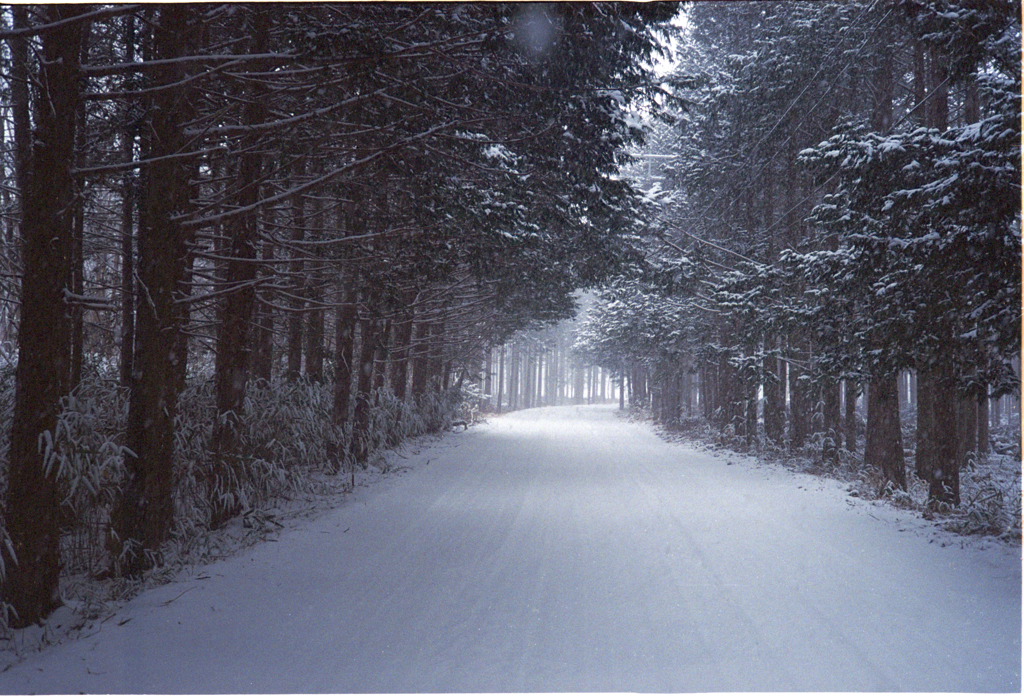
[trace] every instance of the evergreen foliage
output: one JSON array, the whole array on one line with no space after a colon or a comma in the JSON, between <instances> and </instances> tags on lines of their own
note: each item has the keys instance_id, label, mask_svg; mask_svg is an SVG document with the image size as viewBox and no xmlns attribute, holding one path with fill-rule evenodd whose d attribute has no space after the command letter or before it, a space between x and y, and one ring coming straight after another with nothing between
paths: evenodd
<instances>
[{"instance_id":1,"label":"evergreen foliage","mask_svg":"<svg viewBox=\"0 0 1024 696\"><path fill-rule=\"evenodd\" d=\"M906 489L904 446L915 450L915 473L926 482L932 507L947 509L959 503L959 472L975 451L988 451L989 399L1020 395L1020 3L864 3L699 3L689 8L679 68L690 108L675 126L658 125L640 156L650 158L635 178L648 192L647 240L643 268L614 282L578 338L579 352L608 365L642 364L650 373L652 394L671 393L677 371L692 372L703 414L736 447L816 447L815 457L833 466L856 450L863 436L867 466L881 471L880 491ZM903 435L901 411L910 407L911 430Z\"/></svg>"}]
</instances>

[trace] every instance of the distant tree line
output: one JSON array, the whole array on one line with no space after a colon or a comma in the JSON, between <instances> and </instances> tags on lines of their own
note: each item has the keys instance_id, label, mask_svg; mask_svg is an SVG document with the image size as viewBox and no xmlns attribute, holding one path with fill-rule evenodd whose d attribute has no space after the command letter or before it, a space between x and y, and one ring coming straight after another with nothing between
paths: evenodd
<instances>
[{"instance_id":1,"label":"distant tree line","mask_svg":"<svg viewBox=\"0 0 1024 696\"><path fill-rule=\"evenodd\" d=\"M284 439L269 436L271 421L297 441L295 418L273 420L269 400L297 399L322 420L321 436L293 446L323 447L324 460L303 463L333 471L366 462L372 448L416 427L443 427L446 393L480 377L489 353L519 331L572 315L576 289L595 286L636 258L637 193L617 172L643 134L630 113L669 96L644 68L658 50L655 28L675 14L675 5L577 4L254 4L14 5L0 12L4 85L0 100L3 154L0 338L13 373L10 431L3 443L3 597L11 625L27 625L55 607L66 539L86 520L99 527L106 573L135 575L152 566L189 507L200 507L199 524L214 527L245 511L254 461L280 460ZM80 431L102 436L95 446L67 441ZM378 423L387 408L391 419L383 436Z\"/></svg>"}]
</instances>

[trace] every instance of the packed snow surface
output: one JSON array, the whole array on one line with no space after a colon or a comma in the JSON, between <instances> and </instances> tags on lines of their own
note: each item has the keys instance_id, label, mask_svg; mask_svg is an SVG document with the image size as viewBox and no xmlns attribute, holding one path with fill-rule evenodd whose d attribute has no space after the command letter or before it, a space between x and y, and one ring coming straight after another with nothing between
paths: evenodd
<instances>
[{"instance_id":1,"label":"packed snow surface","mask_svg":"<svg viewBox=\"0 0 1024 696\"><path fill-rule=\"evenodd\" d=\"M113 692L750 691L1019 691L1021 686L1021 564L1019 547L959 540L900 510L850 498L839 484L744 458L665 443L647 425L627 422L608 407L564 407L507 414L408 456L408 468L349 498L340 508L285 530L278 538L140 595L88 637L30 656L0 676L0 692Z\"/></svg>"}]
</instances>

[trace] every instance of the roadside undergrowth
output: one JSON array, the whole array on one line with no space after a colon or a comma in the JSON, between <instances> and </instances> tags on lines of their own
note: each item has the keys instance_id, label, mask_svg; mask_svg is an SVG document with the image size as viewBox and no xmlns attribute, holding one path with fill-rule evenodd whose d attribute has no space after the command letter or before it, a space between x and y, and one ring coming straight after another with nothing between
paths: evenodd
<instances>
[{"instance_id":1,"label":"roadside undergrowth","mask_svg":"<svg viewBox=\"0 0 1024 696\"><path fill-rule=\"evenodd\" d=\"M174 475L175 518L170 540L158 550L156 566L137 577L118 577L110 573L112 559L108 547L110 516L125 480L124 443L128 411L128 392L114 381L95 376L85 379L64 401L64 408L47 444L53 451L62 500L62 519L60 595L64 605L39 625L16 631L8 629L6 606L0 608L0 669L28 651L40 649L70 636L86 634L111 617L120 605L144 589L170 581L198 565L221 559L276 535L292 519L332 508L356 487L391 470L389 452L415 438L435 436L464 411L462 397L454 391L429 393L415 405L397 400L387 388L374 393L368 438L373 448L366 462L360 465L344 454L349 434L332 421L332 385L302 380L251 383L241 417L236 422L242 464L228 491L217 491L240 502L241 513L216 529L211 524L209 477L205 475L210 463L216 409L211 381L194 381L180 395L175 432ZM14 374L0 374L0 423L9 423L13 410ZM0 428L0 494L6 493L9 428ZM0 523L0 544L7 540L6 529Z\"/></svg>"},{"instance_id":2,"label":"roadside undergrowth","mask_svg":"<svg viewBox=\"0 0 1024 696\"><path fill-rule=\"evenodd\" d=\"M761 460L776 463L799 472L828 477L845 483L849 496L892 505L934 521L947 531L966 536L980 535L1019 545L1022 537L1021 457L1019 450L999 445L998 450L981 455L971 452L960 473L961 505L933 511L928 509L928 484L914 473L913 430L904 431L903 442L912 446L904 452L907 465L907 491L885 482L879 471L863 465L862 442L858 453L839 448L835 457L826 460L823 456L823 435L811 437L806 445L796 450L765 441L764 437L757 437L751 442L715 428L703 418L692 417L671 425L655 423L658 434L669 442L696 443L709 450L720 450L753 456ZM992 440L997 443L1020 443L1020 428L1004 427L993 429ZM653 420L647 411L634 409L627 416L635 420Z\"/></svg>"}]
</instances>

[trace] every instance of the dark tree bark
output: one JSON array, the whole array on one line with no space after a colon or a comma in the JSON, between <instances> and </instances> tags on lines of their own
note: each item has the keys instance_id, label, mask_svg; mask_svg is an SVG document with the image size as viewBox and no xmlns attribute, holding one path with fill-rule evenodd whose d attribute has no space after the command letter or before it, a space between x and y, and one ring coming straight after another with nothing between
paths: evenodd
<instances>
[{"instance_id":1,"label":"dark tree bark","mask_svg":"<svg viewBox=\"0 0 1024 696\"><path fill-rule=\"evenodd\" d=\"M6 569L2 596L16 612L11 621L12 627L22 627L38 621L59 605L58 586L60 567L60 500L55 473L41 444L44 433L54 433L62 399L69 390L71 322L66 294L70 289L73 255L75 190L71 168L75 160L76 123L81 94L79 61L83 31L82 23L68 22L43 35L31 160L25 173L21 171L23 220L21 225L23 272L13 421L11 427L8 489L5 502L5 517L14 557L5 546L1 551ZM84 11L83 6L55 5L44 9L48 21L70 20Z\"/></svg>"},{"instance_id":2,"label":"dark tree bark","mask_svg":"<svg viewBox=\"0 0 1024 696\"><path fill-rule=\"evenodd\" d=\"M71 292L78 298L83 298L85 293L84 245L85 241L85 192L80 188L74 198L72 259L71 272ZM69 389L74 390L81 382L84 363L85 340L84 307L82 301L73 301L71 305L71 356ZM81 138L86 131L86 112L83 100L76 105L76 137ZM88 60L88 29L86 29L81 40L81 56L80 63ZM84 166L83 143L79 143L75 149L75 157L76 167Z\"/></svg>"},{"instance_id":3,"label":"dark tree bark","mask_svg":"<svg viewBox=\"0 0 1024 696\"><path fill-rule=\"evenodd\" d=\"M413 370L411 382L412 395L416 399L420 399L426 392L429 379L430 362L429 358L430 348L431 322L427 319L423 318L415 322L415 336L412 349L412 366Z\"/></svg>"},{"instance_id":4,"label":"dark tree bark","mask_svg":"<svg viewBox=\"0 0 1024 696\"><path fill-rule=\"evenodd\" d=\"M899 412L898 386L895 375L872 378L868 388L868 418L864 460L866 466L879 468L885 480L906 491L907 484Z\"/></svg>"},{"instance_id":5,"label":"dark tree bark","mask_svg":"<svg viewBox=\"0 0 1024 696\"><path fill-rule=\"evenodd\" d=\"M378 339L373 358L373 379L371 383L371 404L376 405L379 392L385 386L388 362L390 358L393 323L391 319L386 319L383 324L378 334Z\"/></svg>"},{"instance_id":6,"label":"dark tree bark","mask_svg":"<svg viewBox=\"0 0 1024 696\"><path fill-rule=\"evenodd\" d=\"M960 486L959 477L961 449L958 427L960 417L958 392L959 384L950 360L945 360L941 357L930 369L933 388L931 401L932 429L929 435L928 457L923 463L922 478L929 482L929 506L935 508L946 505L955 506L960 504ZM919 390L919 413L923 404Z\"/></svg>"},{"instance_id":7,"label":"dark tree bark","mask_svg":"<svg viewBox=\"0 0 1024 696\"><path fill-rule=\"evenodd\" d=\"M524 354L524 368L523 377L522 404L524 409L528 409L534 407L534 394L536 362L532 345L527 345ZM580 403L583 403L583 394L585 393L586 373L585 369L581 368L580 375Z\"/></svg>"},{"instance_id":8,"label":"dark tree bark","mask_svg":"<svg viewBox=\"0 0 1024 696\"><path fill-rule=\"evenodd\" d=\"M980 455L985 455L989 453L990 449L989 440L990 440L989 427L989 407L990 401L988 395L988 385L982 385L978 392L977 397L978 426L977 433L977 450Z\"/></svg>"},{"instance_id":9,"label":"dark tree bark","mask_svg":"<svg viewBox=\"0 0 1024 696\"><path fill-rule=\"evenodd\" d=\"M306 313L305 342L305 377L313 382L318 383L322 382L324 377L325 339L325 310L323 306L323 291L318 274L314 273L313 282L308 290L310 305Z\"/></svg>"},{"instance_id":10,"label":"dark tree bark","mask_svg":"<svg viewBox=\"0 0 1024 696\"><path fill-rule=\"evenodd\" d=\"M447 381L448 371L445 367L444 357L444 337L446 321L443 315L436 320L430 323L430 329L428 349L427 372L428 370L427 383L429 389L431 381L435 382L434 391L447 388Z\"/></svg>"},{"instance_id":11,"label":"dark tree bark","mask_svg":"<svg viewBox=\"0 0 1024 696\"><path fill-rule=\"evenodd\" d=\"M504 388L505 368L505 359L506 347L503 343L501 347L499 357L498 378L498 382L496 404L496 413L500 415L503 411Z\"/></svg>"},{"instance_id":12,"label":"dark tree bark","mask_svg":"<svg viewBox=\"0 0 1024 696\"><path fill-rule=\"evenodd\" d=\"M840 382L826 379L823 385L823 421L825 440L823 451L823 459L834 464L838 462L839 455L842 439L842 433L840 407Z\"/></svg>"},{"instance_id":13,"label":"dark tree bark","mask_svg":"<svg viewBox=\"0 0 1024 696\"><path fill-rule=\"evenodd\" d=\"M977 398L973 391L960 397L960 401L958 405L959 417L959 447L960 455L957 459L962 467L966 463L968 453L977 452L978 417Z\"/></svg>"},{"instance_id":14,"label":"dark tree bark","mask_svg":"<svg viewBox=\"0 0 1024 696\"><path fill-rule=\"evenodd\" d=\"M130 387L135 348L135 286L134 282L135 268L135 212L137 203L138 179L132 170L123 175L121 182L122 207L121 244L121 275L120 279L121 305L120 350L119 368L121 386ZM138 125L126 117L121 130L122 143L121 156L124 162L133 162ZM135 62L135 18L131 13L124 17L125 63Z\"/></svg>"},{"instance_id":15,"label":"dark tree bark","mask_svg":"<svg viewBox=\"0 0 1024 696\"><path fill-rule=\"evenodd\" d=\"M133 368L126 443L130 451L125 457L126 475L121 497L111 515L111 544L115 559L114 572L137 573L151 565L152 555L169 534L173 517L173 481L174 423L180 389L179 371L187 356L180 354L183 312L181 298L188 261L187 237L179 221L189 205L189 182L195 169L186 158L172 158L187 148L181 125L192 118L191 96L186 86L175 90L158 90L151 95L147 158L152 161L143 169L142 211L140 216L138 273L140 290L136 327L136 350ZM153 58L171 61L152 70L153 84L166 85L182 82L186 75L184 64L172 60L189 53L183 37L195 35L191 5L166 5L154 11Z\"/></svg>"},{"instance_id":16,"label":"dark tree bark","mask_svg":"<svg viewBox=\"0 0 1024 696\"><path fill-rule=\"evenodd\" d=\"M928 480L928 472L933 469L935 456L934 447L935 418L934 409L935 398L934 393L934 375L929 367L922 365L917 371L917 413L915 437L915 474L923 480Z\"/></svg>"},{"instance_id":17,"label":"dark tree bark","mask_svg":"<svg viewBox=\"0 0 1024 696\"><path fill-rule=\"evenodd\" d=\"M843 426L845 439L845 449L849 452L856 452L857 448L857 427L856 404L858 396L858 388L855 382L848 379L844 381L844 395L845 405L844 422Z\"/></svg>"},{"instance_id":18,"label":"dark tree bark","mask_svg":"<svg viewBox=\"0 0 1024 696\"><path fill-rule=\"evenodd\" d=\"M305 375L311 382L320 383L324 380L325 341L325 318L324 295L325 279L324 262L319 259L306 264L307 282L306 293L308 304L306 313L305 340ZM324 216L322 201L315 199L312 205L309 219L311 227L317 237L321 236Z\"/></svg>"},{"instance_id":19,"label":"dark tree bark","mask_svg":"<svg viewBox=\"0 0 1024 696\"><path fill-rule=\"evenodd\" d=\"M757 389L756 385L747 388L748 395L746 401L746 416L744 426L744 431L745 441L748 448L753 446L757 435L758 412L757 403Z\"/></svg>"},{"instance_id":20,"label":"dark tree bark","mask_svg":"<svg viewBox=\"0 0 1024 696\"><path fill-rule=\"evenodd\" d=\"M84 280L84 249L85 227L84 204L83 197L80 193L75 197L73 219L73 234L70 290L76 298L83 298L85 293ZM73 390L80 384L83 372L85 343L84 306L80 300L70 301L71 324L71 353L69 387ZM84 111L79 114L77 132L84 132ZM79 154L78 161L81 165L82 158Z\"/></svg>"},{"instance_id":21,"label":"dark tree bark","mask_svg":"<svg viewBox=\"0 0 1024 696\"><path fill-rule=\"evenodd\" d=\"M577 365L574 369L574 385L573 404L583 404L584 384L584 371L582 366ZM635 403L635 400L640 398L635 392L631 394L631 404Z\"/></svg>"},{"instance_id":22,"label":"dark tree bark","mask_svg":"<svg viewBox=\"0 0 1024 696\"><path fill-rule=\"evenodd\" d=\"M624 362L620 369L619 380L619 410L621 411L625 410L625 365Z\"/></svg>"},{"instance_id":23,"label":"dark tree bark","mask_svg":"<svg viewBox=\"0 0 1024 696\"><path fill-rule=\"evenodd\" d=\"M258 291L256 295L256 302L254 310L255 319L254 344L252 375L255 379L270 381L273 375L274 349L273 342L275 318L273 307L266 301L265 291ZM269 242L264 242L261 254L261 259L272 264L275 256L273 245ZM261 268L261 275L269 280L272 272L269 266Z\"/></svg>"},{"instance_id":24,"label":"dark tree bark","mask_svg":"<svg viewBox=\"0 0 1024 696\"><path fill-rule=\"evenodd\" d=\"M785 396L783 387L785 383L785 363L773 355L769 355L764 358L763 364L764 376L764 420L765 436L768 441L777 445L783 441L785 428ZM776 342L774 338L766 338L765 347L769 350L776 347Z\"/></svg>"},{"instance_id":25,"label":"dark tree bark","mask_svg":"<svg viewBox=\"0 0 1024 696\"><path fill-rule=\"evenodd\" d=\"M519 356L520 350L519 341L517 340L511 344L511 351L508 361L508 411L515 411L518 407Z\"/></svg>"},{"instance_id":26,"label":"dark tree bark","mask_svg":"<svg viewBox=\"0 0 1024 696\"><path fill-rule=\"evenodd\" d=\"M237 171L235 201L241 212L229 219L226 231L230 239L226 264L225 282L230 291L224 299L217 340L214 384L218 417L214 429L208 494L211 511L211 526L216 527L241 511L241 503L232 496L234 482L238 477L239 450L238 423L242 412L252 365L253 323L255 300L256 259L259 218L260 182L262 178L263 156L259 148L259 134L243 135L243 144ZM269 10L264 7L250 6L249 32L252 38L251 52L258 55L266 51L269 37ZM256 125L265 120L266 108L260 83L254 82L243 109L242 118L245 125Z\"/></svg>"},{"instance_id":27,"label":"dark tree bark","mask_svg":"<svg viewBox=\"0 0 1024 696\"><path fill-rule=\"evenodd\" d=\"M372 396L371 389L374 371L374 360L380 338L378 320L369 314L360 321L360 352L357 364L358 368L356 394L352 423L352 434L350 442L350 450L353 460L361 465L367 461L370 451L370 412L372 404Z\"/></svg>"},{"instance_id":28,"label":"dark tree bark","mask_svg":"<svg viewBox=\"0 0 1024 696\"><path fill-rule=\"evenodd\" d=\"M355 328L357 319L355 299L355 291L352 287L350 278L344 277L341 282L343 287L340 291L335 316L335 336L336 362L333 405L333 420L344 431L349 423L350 405L352 391L354 350L355 346ZM339 452L343 451L339 444Z\"/></svg>"},{"instance_id":29,"label":"dark tree bark","mask_svg":"<svg viewBox=\"0 0 1024 696\"><path fill-rule=\"evenodd\" d=\"M790 403L790 445L794 450L802 448L811 434L811 415L812 403L809 381L805 370L794 363L789 363L787 371L789 379ZM798 357L801 361L806 360L806 353L799 353Z\"/></svg>"},{"instance_id":30,"label":"dark tree bark","mask_svg":"<svg viewBox=\"0 0 1024 696\"><path fill-rule=\"evenodd\" d=\"M411 305L415 295L410 293L405 299L405 305L409 307L396 325L395 334L394 366L392 374L392 390L398 401L404 401L407 395L408 389L409 365L411 357L411 349L412 335L415 315Z\"/></svg>"},{"instance_id":31,"label":"dark tree bark","mask_svg":"<svg viewBox=\"0 0 1024 696\"><path fill-rule=\"evenodd\" d=\"M484 368L484 390L485 400L482 407L490 411L493 394L493 358L494 352L493 347L487 347Z\"/></svg>"},{"instance_id":32,"label":"dark tree bark","mask_svg":"<svg viewBox=\"0 0 1024 696\"><path fill-rule=\"evenodd\" d=\"M287 356L286 379L295 380L301 375L303 346L303 332L306 285L304 274L304 260L300 251L293 244L292 259L289 265L292 288L290 292L287 337ZM301 242L305 235L306 222L304 197L299 193L291 198L291 221L292 227L291 242ZM301 159L299 175L301 175L305 162Z\"/></svg>"}]
</instances>

